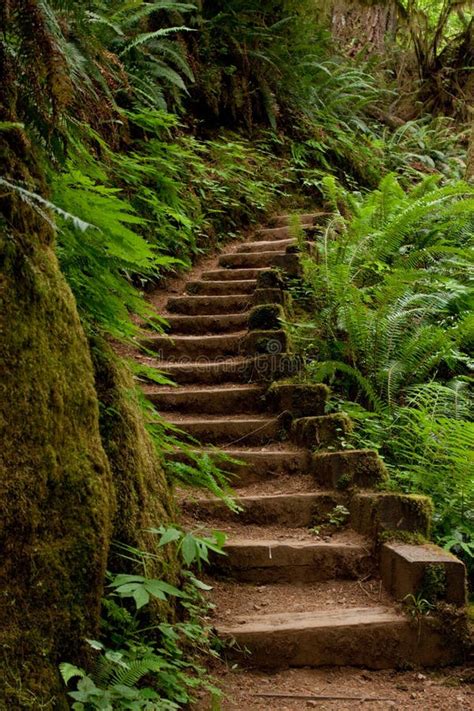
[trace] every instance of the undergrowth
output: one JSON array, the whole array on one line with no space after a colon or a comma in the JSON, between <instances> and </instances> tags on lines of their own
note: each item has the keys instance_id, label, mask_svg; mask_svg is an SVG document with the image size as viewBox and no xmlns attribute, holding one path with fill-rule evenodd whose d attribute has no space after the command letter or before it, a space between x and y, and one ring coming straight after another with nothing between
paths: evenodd
<instances>
[{"instance_id":1,"label":"undergrowth","mask_svg":"<svg viewBox=\"0 0 474 711\"><path fill-rule=\"evenodd\" d=\"M334 384L344 401L342 406L358 424L354 436L354 445L379 449L389 467L392 484L405 491L427 493L436 504L434 534L437 541L460 555L471 568L474 557L474 508L472 394L472 348L473 336L472 245L474 189L464 182L455 182L440 188L439 177L430 176L406 191L393 175L387 175L377 190L364 194L347 191L331 177L322 181L331 214L318 236L314 250L302 255L304 277L298 295L303 291L309 311L308 318L295 326L293 336L307 359L307 376L317 382L326 380Z\"/></svg>"},{"instance_id":2,"label":"undergrowth","mask_svg":"<svg viewBox=\"0 0 474 711\"><path fill-rule=\"evenodd\" d=\"M210 657L216 656L218 646L208 621L209 604L202 593L212 589L196 577L194 570L201 571L203 564L208 564L210 554L221 555L226 536L218 532L201 536L198 531L186 532L177 527L162 527L148 531L159 537L159 546L173 546L182 561L183 568L179 588L161 579L147 577L147 564L152 554L126 546L116 545L119 555L133 563L139 574L108 574L107 591L102 607L101 635L98 640L88 640L93 660L90 672L64 661L59 667L65 683L73 689L69 693L76 711L110 710L114 709L170 711L182 708L192 702L198 690L206 690L216 705L220 693L206 671L206 664ZM177 601L178 620L174 622L160 621L159 606L166 603L171 599Z\"/></svg>"}]
</instances>

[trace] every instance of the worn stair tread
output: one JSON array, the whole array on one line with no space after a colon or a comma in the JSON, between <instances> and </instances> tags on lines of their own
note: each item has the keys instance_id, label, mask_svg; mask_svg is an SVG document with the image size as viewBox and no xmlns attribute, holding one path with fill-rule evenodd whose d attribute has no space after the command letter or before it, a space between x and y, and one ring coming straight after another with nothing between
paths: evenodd
<instances>
[{"instance_id":1,"label":"worn stair tread","mask_svg":"<svg viewBox=\"0 0 474 711\"><path fill-rule=\"evenodd\" d=\"M252 413L263 410L265 406L263 395L265 391L263 387L255 384L245 385L228 384L224 386L215 387L178 387L173 388L158 386L146 388L145 392L151 401L160 409L170 410L177 409L181 411L184 407L187 413L214 414L226 414L230 411L238 412L239 411Z\"/></svg>"},{"instance_id":2,"label":"worn stair tread","mask_svg":"<svg viewBox=\"0 0 474 711\"><path fill-rule=\"evenodd\" d=\"M290 581L271 583L246 582L236 585L234 581L223 579L216 580L212 596L216 606L215 616L218 625L229 626L242 628L242 620L258 624L260 620L267 620L276 625L280 619L314 617L323 621L326 616L333 612L337 616L342 613L351 613L356 610L369 608L385 612L389 611L399 619L407 619L400 612L400 608L382 588L378 575L368 574L363 581L356 579L333 579L309 582L298 581L294 584Z\"/></svg>"},{"instance_id":3,"label":"worn stair tread","mask_svg":"<svg viewBox=\"0 0 474 711\"><path fill-rule=\"evenodd\" d=\"M202 384L179 386L175 386L152 384L146 385L143 389L146 394L167 394L180 393L184 394L199 393L225 394L229 390L235 390L243 392L264 392L265 388L261 385L229 382L220 384L218 386L210 384ZM211 448L209 451L216 451Z\"/></svg>"},{"instance_id":4,"label":"worn stair tread","mask_svg":"<svg viewBox=\"0 0 474 711\"><path fill-rule=\"evenodd\" d=\"M342 610L318 610L306 612L271 613L260 616L250 616L246 618L237 618L237 626L217 626L218 633L228 635L237 635L243 632L247 633L258 634L277 630L281 631L341 627L359 627L363 625L377 625L394 622L408 624L408 620L399 612L392 608L374 607L353 608Z\"/></svg>"},{"instance_id":5,"label":"worn stair tread","mask_svg":"<svg viewBox=\"0 0 474 711\"><path fill-rule=\"evenodd\" d=\"M252 298L248 295L237 294L235 295L220 295L194 296L190 295L174 297L168 299L167 306L168 311L173 313L204 314L220 314L230 312L248 311Z\"/></svg>"},{"instance_id":6,"label":"worn stair tread","mask_svg":"<svg viewBox=\"0 0 474 711\"><path fill-rule=\"evenodd\" d=\"M224 382L249 382L248 371L254 367L255 362L255 358L242 356L233 357L221 358L218 360L205 362L191 358L186 362L179 362L165 359L159 361L158 370L164 373L170 378L178 383L196 383L194 382L213 384Z\"/></svg>"},{"instance_id":7,"label":"worn stair tread","mask_svg":"<svg viewBox=\"0 0 474 711\"><path fill-rule=\"evenodd\" d=\"M287 247L294 245L297 241L291 237L290 238L270 240L268 241L262 240L254 242L247 242L239 245L235 252L242 253L278 251L285 252Z\"/></svg>"},{"instance_id":8,"label":"worn stair tread","mask_svg":"<svg viewBox=\"0 0 474 711\"><path fill-rule=\"evenodd\" d=\"M244 312L220 314L188 315L170 315L166 317L168 324L168 331L171 336L182 334L198 334L203 335L216 333L243 330L247 325L250 310Z\"/></svg>"},{"instance_id":9,"label":"worn stair tread","mask_svg":"<svg viewBox=\"0 0 474 711\"><path fill-rule=\"evenodd\" d=\"M256 289L257 279L249 279L247 280L199 280L187 282L186 291L189 295L231 295L250 294Z\"/></svg>"},{"instance_id":10,"label":"worn stair tread","mask_svg":"<svg viewBox=\"0 0 474 711\"><path fill-rule=\"evenodd\" d=\"M255 267L257 268L244 269L246 268L238 269L239 268L231 269L224 268L201 272L201 279L211 281L218 280L233 281L252 280L256 280L262 272L266 271L266 267Z\"/></svg>"},{"instance_id":11,"label":"worn stair tread","mask_svg":"<svg viewBox=\"0 0 474 711\"><path fill-rule=\"evenodd\" d=\"M225 574L240 582L253 582L259 584L273 584L281 582L309 582L340 579L355 579L366 576L372 572L373 562L370 549L363 543L305 540L263 538L259 539L231 537L224 546L225 557L217 556L213 558L213 566L218 573Z\"/></svg>"},{"instance_id":12,"label":"worn stair tread","mask_svg":"<svg viewBox=\"0 0 474 711\"><path fill-rule=\"evenodd\" d=\"M171 355L175 357L185 356L192 357L190 356L200 357L207 356L211 357L234 356L238 354L242 343L247 333L246 331L239 331L220 334L192 335L185 334L181 335L165 335L151 336L141 339L142 346L157 353L158 357L165 358Z\"/></svg>"},{"instance_id":13,"label":"worn stair tread","mask_svg":"<svg viewBox=\"0 0 474 711\"><path fill-rule=\"evenodd\" d=\"M221 499L213 498L206 498L198 494L192 500L185 500L181 503L184 510L198 520L217 519L226 521L238 519L242 524L264 524L294 527L309 527L326 518L328 513L344 499L339 492L318 491L306 492L302 491L290 494L262 494L238 496L237 501L241 509L239 513L232 512Z\"/></svg>"},{"instance_id":14,"label":"worn stair tread","mask_svg":"<svg viewBox=\"0 0 474 711\"><path fill-rule=\"evenodd\" d=\"M319 219L327 214L323 210L311 213L305 213L301 214L297 213L276 216L270 219L269 223L271 228L283 227L291 225L291 220L298 217L301 224L306 225L312 225Z\"/></svg>"}]
</instances>

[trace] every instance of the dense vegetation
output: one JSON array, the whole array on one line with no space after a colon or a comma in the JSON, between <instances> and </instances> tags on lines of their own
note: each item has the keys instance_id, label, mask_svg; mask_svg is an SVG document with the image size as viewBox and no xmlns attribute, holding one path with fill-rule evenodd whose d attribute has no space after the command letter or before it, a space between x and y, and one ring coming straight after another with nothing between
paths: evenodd
<instances>
[{"instance_id":1,"label":"dense vegetation","mask_svg":"<svg viewBox=\"0 0 474 711\"><path fill-rule=\"evenodd\" d=\"M307 378L333 380L343 408L359 421L358 440L347 444L379 447L390 467L394 486L430 494L436 499L436 538L469 561L473 558L472 428L469 393L473 332L470 269L472 262L473 195L474 143L469 110L472 101L473 21L468 2L409 0L345 4L307 0L200 0L7 0L0 8L0 154L3 162L0 184L2 356L7 372L0 414L5 430L1 458L1 582L6 598L0 618L6 641L0 700L11 708L68 708L57 670L61 661L63 678L76 684L74 708L180 708L205 679L200 657L212 647L198 591L202 585L188 568L205 563L208 547L220 548L221 538L206 541L171 526L176 514L170 487L173 481L209 487L215 495L228 496L220 471L206 459L186 467L163 462L176 438L135 389L129 364L113 353L110 344L133 341L138 316L159 331L164 324L149 309L143 292L276 207L323 204L329 214L312 253L303 245L304 280L293 288L306 312L294 335L308 356Z\"/></svg>"}]
</instances>

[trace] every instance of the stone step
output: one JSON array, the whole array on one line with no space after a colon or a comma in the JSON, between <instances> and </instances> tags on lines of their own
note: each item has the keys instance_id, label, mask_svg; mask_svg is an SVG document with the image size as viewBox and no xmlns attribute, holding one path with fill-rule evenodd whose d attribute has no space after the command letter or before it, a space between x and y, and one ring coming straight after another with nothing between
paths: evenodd
<instances>
[{"instance_id":1,"label":"stone step","mask_svg":"<svg viewBox=\"0 0 474 711\"><path fill-rule=\"evenodd\" d=\"M285 256L285 251L267 251L265 252L253 252L245 253L241 252L221 255L219 259L219 266L230 269L239 268L237 269L259 267L268 268L273 267L276 261L275 256Z\"/></svg>"},{"instance_id":2,"label":"stone step","mask_svg":"<svg viewBox=\"0 0 474 711\"><path fill-rule=\"evenodd\" d=\"M269 222L270 228L285 227L290 225L296 215L302 225L313 225L318 223L327 213L320 211L320 212L300 214L296 213L292 215L282 215L272 218Z\"/></svg>"},{"instance_id":3,"label":"stone step","mask_svg":"<svg viewBox=\"0 0 474 711\"><path fill-rule=\"evenodd\" d=\"M237 652L240 663L263 669L295 667L354 666L375 669L405 668L409 665L436 666L453 663L459 659L460 653L452 641L448 640L443 630L438 628L436 620L420 618L416 623L392 608L372 605L367 607L317 610L305 612L286 612L238 617L233 625L217 625L217 632L224 640L235 640L234 649L249 651L249 657Z\"/></svg>"},{"instance_id":4,"label":"stone step","mask_svg":"<svg viewBox=\"0 0 474 711\"><path fill-rule=\"evenodd\" d=\"M291 226L287 225L283 225L285 226L262 228L258 229L253 236L253 240L258 241L266 242L269 241L277 241L294 239L294 234ZM301 227L306 232L310 232L314 229L312 224L302 224Z\"/></svg>"},{"instance_id":5,"label":"stone step","mask_svg":"<svg viewBox=\"0 0 474 711\"><path fill-rule=\"evenodd\" d=\"M297 244L295 238L289 238L289 239L265 241L248 242L241 245L237 248L236 252L239 253L261 252L278 251L285 252L287 247Z\"/></svg>"},{"instance_id":6,"label":"stone step","mask_svg":"<svg viewBox=\"0 0 474 711\"><path fill-rule=\"evenodd\" d=\"M288 475L304 473L310 470L311 455L308 450L300 449L281 449L279 444L277 449L272 449L271 446L259 449L227 448L220 451L239 463L227 462L221 467L233 474L232 483L233 488L244 487L257 482L264 481L282 474ZM204 450L208 455L213 456L213 450Z\"/></svg>"},{"instance_id":7,"label":"stone step","mask_svg":"<svg viewBox=\"0 0 474 711\"><path fill-rule=\"evenodd\" d=\"M177 315L167 316L168 328L168 332L172 334L176 333L187 334L206 334L241 331L246 329L250 312L249 310L241 313L196 315L191 316L181 315Z\"/></svg>"},{"instance_id":8,"label":"stone step","mask_svg":"<svg viewBox=\"0 0 474 711\"><path fill-rule=\"evenodd\" d=\"M226 443L253 444L264 444L284 437L284 432L279 418L275 417L271 418L260 416L244 415L240 416L230 415L226 417L183 417L176 413L172 413L167 420L200 442L210 445L214 445Z\"/></svg>"},{"instance_id":9,"label":"stone step","mask_svg":"<svg viewBox=\"0 0 474 711\"><path fill-rule=\"evenodd\" d=\"M337 492L313 492L306 493L242 496L238 496L238 502L242 509L241 513L235 514L220 499L203 499L183 504L184 510L190 511L201 519L209 518L223 520L231 520L237 517L240 523L287 526L296 528L315 525L342 501L341 495Z\"/></svg>"},{"instance_id":10,"label":"stone step","mask_svg":"<svg viewBox=\"0 0 474 711\"><path fill-rule=\"evenodd\" d=\"M256 287L257 279L249 279L247 280L225 280L213 281L209 280L189 281L185 290L190 294L203 295L223 295L252 294Z\"/></svg>"},{"instance_id":11,"label":"stone step","mask_svg":"<svg viewBox=\"0 0 474 711\"><path fill-rule=\"evenodd\" d=\"M251 298L246 295L229 295L211 296L183 296L170 298L167 303L167 309L171 312L191 315L220 314L234 313L248 310L251 305Z\"/></svg>"},{"instance_id":12,"label":"stone step","mask_svg":"<svg viewBox=\"0 0 474 711\"><path fill-rule=\"evenodd\" d=\"M156 353L162 360L170 357L177 358L183 357L192 358L236 356L239 352L240 346L244 337L246 336L246 331L220 334L216 335L183 335L170 337L168 336L152 336L147 338L141 339L140 343L144 347Z\"/></svg>"},{"instance_id":13,"label":"stone step","mask_svg":"<svg viewBox=\"0 0 474 711\"><path fill-rule=\"evenodd\" d=\"M159 411L169 411L205 414L223 414L243 412L262 412L265 408L265 403L263 397L266 388L258 385L240 385L232 384L228 386L208 388L199 387L161 388L145 389L145 393L150 401L156 406Z\"/></svg>"},{"instance_id":14,"label":"stone step","mask_svg":"<svg viewBox=\"0 0 474 711\"><path fill-rule=\"evenodd\" d=\"M300 362L289 354L282 353L273 355L264 354L253 357L224 358L214 361L205 362L199 361L180 362L172 361L159 363L159 370L167 375L170 379L179 384L218 384L234 382L239 383L244 383L266 381L280 377L289 377L296 374L301 366Z\"/></svg>"},{"instance_id":15,"label":"stone step","mask_svg":"<svg viewBox=\"0 0 474 711\"><path fill-rule=\"evenodd\" d=\"M262 584L285 582L313 582L340 578L353 579L364 577L373 569L373 562L370 550L366 546L359 544L266 539L254 540L228 540L224 548L226 556L214 556L213 567L220 575L224 574L238 581Z\"/></svg>"},{"instance_id":16,"label":"stone step","mask_svg":"<svg viewBox=\"0 0 474 711\"><path fill-rule=\"evenodd\" d=\"M229 281L239 281L256 280L260 274L266 270L264 267L263 268L243 269L218 269L210 271L204 271L201 275L201 279L205 280L216 281L224 280Z\"/></svg>"}]
</instances>

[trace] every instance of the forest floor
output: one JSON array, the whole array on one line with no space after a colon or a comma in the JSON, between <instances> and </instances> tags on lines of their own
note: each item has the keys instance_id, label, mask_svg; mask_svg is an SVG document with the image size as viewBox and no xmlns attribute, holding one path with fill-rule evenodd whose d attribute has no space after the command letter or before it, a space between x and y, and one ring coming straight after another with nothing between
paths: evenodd
<instances>
[{"instance_id":1,"label":"forest floor","mask_svg":"<svg viewBox=\"0 0 474 711\"><path fill-rule=\"evenodd\" d=\"M299 711L312 708L322 711L347 711L355 709L366 709L370 711L474 711L474 668L460 667L439 670L401 671L374 671L352 668L291 669L273 673L236 670L220 664L213 672L224 695L221 704L222 711L254 711L266 709L270 711ZM196 705L196 711L210 711L209 699L204 698Z\"/></svg>"}]
</instances>

